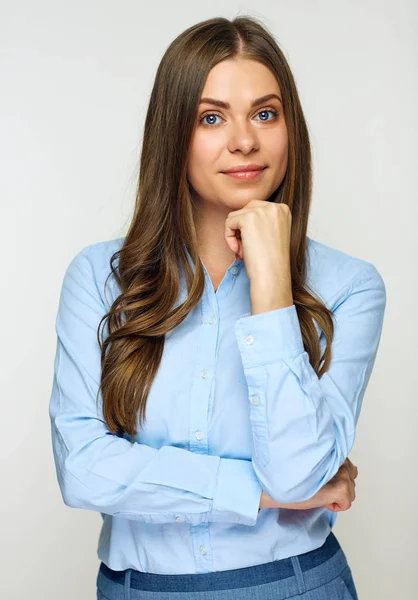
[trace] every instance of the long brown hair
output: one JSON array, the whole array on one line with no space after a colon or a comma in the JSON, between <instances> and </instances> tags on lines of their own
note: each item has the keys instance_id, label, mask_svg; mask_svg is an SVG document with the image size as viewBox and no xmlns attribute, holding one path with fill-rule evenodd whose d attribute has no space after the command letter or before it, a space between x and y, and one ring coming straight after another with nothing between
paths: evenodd
<instances>
[{"instance_id":1,"label":"long brown hair","mask_svg":"<svg viewBox=\"0 0 418 600\"><path fill-rule=\"evenodd\" d=\"M231 21L222 17L209 19L192 26L179 35L168 47L158 67L145 120L137 193L133 216L122 245L110 258L110 269L122 291L100 322L97 333L101 351L101 383L103 417L110 432L135 436L138 413L141 429L145 420L148 393L161 361L166 333L179 325L199 302L204 291L205 279L198 251L190 190L186 177L189 147L195 125L201 93L210 70L221 61L239 56L258 61L268 67L276 77L282 94L283 108L288 134L288 163L285 178L269 200L286 203L291 210L292 220L290 255L293 297L299 319L304 345L312 366L319 377L328 369L331 357L331 344L334 331L331 312L306 284L306 238L312 187L311 154L308 130L299 99L295 82L285 57L272 35L260 21L253 17L240 16ZM184 302L175 307L180 288L180 267L184 273L188 295ZM322 359L314 319L320 327L327 342ZM107 321L108 335L103 342L100 338L100 327ZM194 265L194 272L185 252L186 248Z\"/></svg>"}]
</instances>

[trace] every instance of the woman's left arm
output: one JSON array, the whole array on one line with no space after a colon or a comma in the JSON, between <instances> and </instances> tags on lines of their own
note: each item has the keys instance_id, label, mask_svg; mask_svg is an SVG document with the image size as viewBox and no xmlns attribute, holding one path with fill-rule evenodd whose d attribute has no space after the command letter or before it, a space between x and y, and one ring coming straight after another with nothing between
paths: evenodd
<instances>
[{"instance_id":1,"label":"woman's left arm","mask_svg":"<svg viewBox=\"0 0 418 600\"><path fill-rule=\"evenodd\" d=\"M230 213L225 224L225 237L232 250L244 259L249 278L252 314L238 319L235 324L235 332L249 393L249 407L254 449L252 463L263 490L275 501L281 503L301 502L311 498L332 479L348 456L354 443L356 427L364 394L372 372L380 340L386 303L386 291L383 279L372 263L353 259L347 279L340 289L333 290L330 305L335 320L329 369L319 379L304 348L298 316L291 292L289 249L291 215L288 206L253 200L242 209ZM241 233L238 241L234 235L238 228Z\"/></svg>"},{"instance_id":2,"label":"woman's left arm","mask_svg":"<svg viewBox=\"0 0 418 600\"><path fill-rule=\"evenodd\" d=\"M385 283L375 267L370 262L367 271L348 284L334 310L335 325L331 350L332 356L329 368L319 379L309 360L309 354L305 351L295 305L239 318L235 324L235 331L249 393L250 419L254 443L253 466L262 487L273 500L284 503L299 502L311 498L334 476L351 451L355 437L355 432L364 394L372 372L380 340L386 302Z\"/></svg>"}]
</instances>

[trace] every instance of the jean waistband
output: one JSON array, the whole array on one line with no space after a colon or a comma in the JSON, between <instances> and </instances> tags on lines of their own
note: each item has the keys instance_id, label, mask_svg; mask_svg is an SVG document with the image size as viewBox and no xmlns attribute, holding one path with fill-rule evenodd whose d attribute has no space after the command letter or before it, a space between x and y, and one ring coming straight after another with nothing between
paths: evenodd
<instances>
[{"instance_id":1,"label":"jean waistband","mask_svg":"<svg viewBox=\"0 0 418 600\"><path fill-rule=\"evenodd\" d=\"M295 576L292 557L248 567L224 571L218 571L209 573L189 574L164 574L146 573L131 569L130 588L146 591L159 591L163 589L167 592L182 589L196 592L217 589L231 589L264 584ZM321 547L297 556L301 571L305 572L318 566L330 559L342 548L332 530ZM124 586L126 571L114 571L102 562L99 569L102 575L116 583Z\"/></svg>"}]
</instances>

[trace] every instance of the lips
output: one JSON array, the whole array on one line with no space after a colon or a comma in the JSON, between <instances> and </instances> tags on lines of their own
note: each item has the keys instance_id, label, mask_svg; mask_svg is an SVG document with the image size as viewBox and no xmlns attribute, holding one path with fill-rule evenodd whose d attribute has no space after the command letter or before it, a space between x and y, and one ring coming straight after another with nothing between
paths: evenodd
<instances>
[{"instance_id":1,"label":"lips","mask_svg":"<svg viewBox=\"0 0 418 600\"><path fill-rule=\"evenodd\" d=\"M266 168L261 165L254 164L250 164L248 165L237 165L228 169L222 172L227 173L235 173L256 171L260 171Z\"/></svg>"},{"instance_id":2,"label":"lips","mask_svg":"<svg viewBox=\"0 0 418 600\"><path fill-rule=\"evenodd\" d=\"M258 180L264 172L265 168L261 168L263 169L233 172L227 172L223 174L230 178L234 179L238 181L246 182Z\"/></svg>"}]
</instances>

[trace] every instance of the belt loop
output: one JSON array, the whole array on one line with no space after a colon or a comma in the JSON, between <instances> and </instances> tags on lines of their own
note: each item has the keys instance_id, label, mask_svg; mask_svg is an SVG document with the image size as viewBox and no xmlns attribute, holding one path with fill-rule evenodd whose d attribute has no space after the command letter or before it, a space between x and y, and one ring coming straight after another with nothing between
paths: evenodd
<instances>
[{"instance_id":1,"label":"belt loop","mask_svg":"<svg viewBox=\"0 0 418 600\"><path fill-rule=\"evenodd\" d=\"M292 565L295 573L298 589L298 593L302 593L306 592L306 587L304 579L302 570L300 565L299 558L296 556L292 556L291 559Z\"/></svg>"},{"instance_id":2,"label":"belt loop","mask_svg":"<svg viewBox=\"0 0 418 600\"><path fill-rule=\"evenodd\" d=\"M124 600L131 600L131 581L132 569L127 569L125 573L124 592Z\"/></svg>"}]
</instances>

